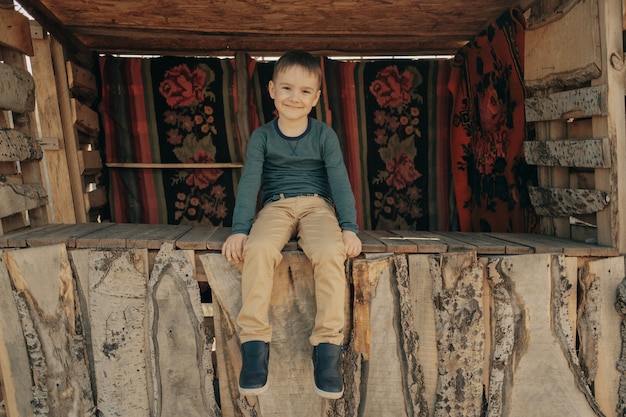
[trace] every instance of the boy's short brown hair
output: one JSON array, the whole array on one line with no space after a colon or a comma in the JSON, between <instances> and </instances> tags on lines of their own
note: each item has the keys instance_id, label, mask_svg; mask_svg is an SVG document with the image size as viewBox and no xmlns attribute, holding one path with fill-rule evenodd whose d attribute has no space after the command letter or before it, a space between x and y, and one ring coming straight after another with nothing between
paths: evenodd
<instances>
[{"instance_id":1,"label":"boy's short brown hair","mask_svg":"<svg viewBox=\"0 0 626 417\"><path fill-rule=\"evenodd\" d=\"M321 87L322 77L322 71L319 59L307 52L296 50L292 50L283 54L275 64L273 72L273 78L275 79L278 74L288 68L294 66L298 66L310 72L318 77L320 87Z\"/></svg>"}]
</instances>

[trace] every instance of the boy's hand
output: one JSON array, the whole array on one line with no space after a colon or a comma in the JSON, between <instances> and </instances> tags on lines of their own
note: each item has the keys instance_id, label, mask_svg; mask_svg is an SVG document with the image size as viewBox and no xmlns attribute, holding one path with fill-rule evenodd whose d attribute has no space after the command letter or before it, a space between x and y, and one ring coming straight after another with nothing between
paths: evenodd
<instances>
[{"instance_id":1,"label":"boy's hand","mask_svg":"<svg viewBox=\"0 0 626 417\"><path fill-rule=\"evenodd\" d=\"M247 240L248 235L241 233L237 233L229 236L223 244L221 254L226 257L229 262L239 263L239 262L243 261L243 249L245 244Z\"/></svg>"},{"instance_id":2,"label":"boy's hand","mask_svg":"<svg viewBox=\"0 0 626 417\"><path fill-rule=\"evenodd\" d=\"M342 236L346 252L347 258L352 258L357 256L361 253L362 247L362 243L358 237L356 233L348 230L342 230Z\"/></svg>"}]
</instances>

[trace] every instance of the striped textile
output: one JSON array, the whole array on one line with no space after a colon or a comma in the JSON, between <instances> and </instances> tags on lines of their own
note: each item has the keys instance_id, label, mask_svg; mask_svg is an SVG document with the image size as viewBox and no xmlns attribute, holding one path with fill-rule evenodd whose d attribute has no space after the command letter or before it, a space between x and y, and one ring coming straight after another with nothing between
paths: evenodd
<instances>
[{"instance_id":1,"label":"striped textile","mask_svg":"<svg viewBox=\"0 0 626 417\"><path fill-rule=\"evenodd\" d=\"M154 59L106 57L99 58L102 95L100 107L104 127L105 159L107 163L189 163L234 162L242 161L234 119L236 93L232 60L165 57ZM234 182L238 173L231 169L147 169L111 168L108 181L111 219L119 223L178 224L207 225L230 225L234 204Z\"/></svg>"}]
</instances>

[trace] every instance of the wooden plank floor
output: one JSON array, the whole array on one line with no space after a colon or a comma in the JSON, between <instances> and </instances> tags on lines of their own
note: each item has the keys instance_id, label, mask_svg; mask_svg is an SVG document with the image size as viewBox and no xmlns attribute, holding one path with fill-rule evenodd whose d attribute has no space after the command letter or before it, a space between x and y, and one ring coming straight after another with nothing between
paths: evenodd
<instances>
[{"instance_id":1,"label":"wooden plank floor","mask_svg":"<svg viewBox=\"0 0 626 417\"><path fill-rule=\"evenodd\" d=\"M171 242L179 249L188 249L204 251L220 251L222 243L230 233L230 228L222 227L196 227L176 225L119 224L109 223L86 223L82 224L57 224L25 229L0 236L0 248L21 248L63 243L69 248L136 248L159 249L162 243ZM528 253L563 253L569 256L596 256L607 257L619 255L617 248L602 246L554 237L534 234L480 233L413 231L391 231L369 230L360 232L364 253L439 253L461 251L472 251L482 255L510 255ZM293 240L286 245L285 250L298 250L297 242Z\"/></svg>"}]
</instances>

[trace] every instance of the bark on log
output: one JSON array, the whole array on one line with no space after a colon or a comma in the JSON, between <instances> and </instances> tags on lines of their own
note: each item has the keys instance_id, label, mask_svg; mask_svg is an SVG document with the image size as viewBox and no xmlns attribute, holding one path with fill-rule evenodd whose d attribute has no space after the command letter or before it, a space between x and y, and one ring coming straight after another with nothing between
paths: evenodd
<instances>
[{"instance_id":1,"label":"bark on log","mask_svg":"<svg viewBox=\"0 0 626 417\"><path fill-rule=\"evenodd\" d=\"M482 411L483 393L484 348L485 338L483 303L483 276L482 269L476 260L476 253L466 252L442 254L440 259L435 258L431 260L430 270L433 280L437 337L439 378L437 392L437 401L435 405L435 417L455 417L480 416Z\"/></svg>"},{"instance_id":2,"label":"bark on log","mask_svg":"<svg viewBox=\"0 0 626 417\"><path fill-rule=\"evenodd\" d=\"M37 140L17 130L5 128L0 128L0 162L8 162L34 160L41 160L43 157L43 152L40 145Z\"/></svg>"},{"instance_id":3,"label":"bark on log","mask_svg":"<svg viewBox=\"0 0 626 417\"><path fill-rule=\"evenodd\" d=\"M623 411L618 413L620 401L619 394L615 387L619 386L620 373L616 366L620 353L622 341L618 330L620 326L620 315L611 305L617 289L625 274L624 257L614 257L587 261L580 271L579 278L580 282L579 287L581 291L578 329L580 343L578 353L586 378L586 382L593 387L594 396L599 406L605 415L613 417L623 415Z\"/></svg>"},{"instance_id":4,"label":"bark on log","mask_svg":"<svg viewBox=\"0 0 626 417\"><path fill-rule=\"evenodd\" d=\"M558 217L566 217L579 214L589 214L601 211L608 205L610 201L609 195L606 191L582 189L550 189L538 187L529 187L529 195L533 206L537 214L541 216Z\"/></svg>"},{"instance_id":5,"label":"bark on log","mask_svg":"<svg viewBox=\"0 0 626 417\"><path fill-rule=\"evenodd\" d=\"M3 260L4 252L0 251L0 374L1 380L0 385L2 400L9 416L17 416L30 417L34 416L33 403L34 398L33 393L34 384L30 371L30 365L26 343L20 322L19 314L14 296L14 292L6 265Z\"/></svg>"},{"instance_id":6,"label":"bark on log","mask_svg":"<svg viewBox=\"0 0 626 417\"><path fill-rule=\"evenodd\" d=\"M0 91L3 91L0 95L0 109L9 110L18 113L24 113L33 111L35 107L35 87L33 79L31 75L28 71L0 62Z\"/></svg>"},{"instance_id":7,"label":"bark on log","mask_svg":"<svg viewBox=\"0 0 626 417\"><path fill-rule=\"evenodd\" d=\"M35 384L35 415L70 416L80 416L91 415L95 412L90 378L86 362L86 349L81 331L80 316L76 316L75 289L73 276L64 244L44 247L24 249L5 253L5 262L17 293L18 308L22 322L24 334L27 340Z\"/></svg>"},{"instance_id":8,"label":"bark on log","mask_svg":"<svg viewBox=\"0 0 626 417\"><path fill-rule=\"evenodd\" d=\"M490 258L487 265L487 275L496 297L494 316L495 338L493 352L492 377L487 416L553 416L557 415L580 416L603 416L590 393L588 386L581 385L582 373L572 343L571 327L568 306L568 298L573 288L571 281L565 274L566 268L562 255L538 254Z\"/></svg>"}]
</instances>

